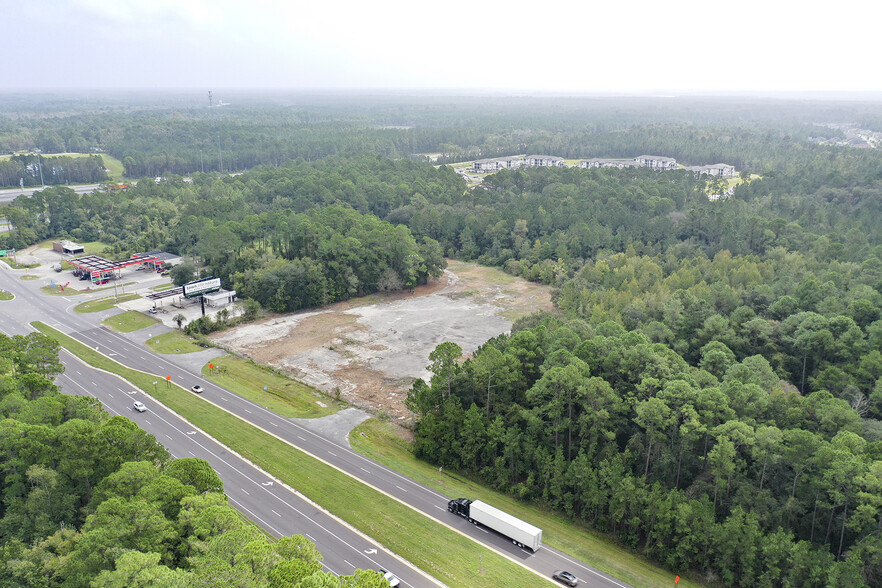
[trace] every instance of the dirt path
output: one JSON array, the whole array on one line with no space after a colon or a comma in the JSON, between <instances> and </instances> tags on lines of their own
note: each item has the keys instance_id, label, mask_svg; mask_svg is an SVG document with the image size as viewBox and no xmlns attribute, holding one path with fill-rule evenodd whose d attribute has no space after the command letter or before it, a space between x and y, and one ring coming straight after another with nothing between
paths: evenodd
<instances>
[{"instance_id":1,"label":"dirt path","mask_svg":"<svg viewBox=\"0 0 882 588\"><path fill-rule=\"evenodd\" d=\"M216 342L258 362L284 369L299 379L332 394L339 389L341 396L357 406L384 411L400 422L411 415L404 405L407 391L416 378L428 379L428 354L443 341L454 341L468 354L492 337L509 330L513 319L535 310L551 308L550 288L515 278L495 269L450 260L448 269L440 279L410 292L370 296L336 304L318 310L274 317L213 336Z\"/></svg>"}]
</instances>

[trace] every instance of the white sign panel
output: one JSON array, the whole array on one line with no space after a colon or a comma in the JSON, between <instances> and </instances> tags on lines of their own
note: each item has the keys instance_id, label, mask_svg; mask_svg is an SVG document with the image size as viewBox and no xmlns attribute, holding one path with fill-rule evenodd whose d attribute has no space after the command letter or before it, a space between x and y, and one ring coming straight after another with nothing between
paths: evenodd
<instances>
[{"instance_id":1,"label":"white sign panel","mask_svg":"<svg viewBox=\"0 0 882 588\"><path fill-rule=\"evenodd\" d=\"M221 286L221 282L220 278L209 278L186 284L183 287L183 292L185 297L189 297L207 292L219 290Z\"/></svg>"}]
</instances>

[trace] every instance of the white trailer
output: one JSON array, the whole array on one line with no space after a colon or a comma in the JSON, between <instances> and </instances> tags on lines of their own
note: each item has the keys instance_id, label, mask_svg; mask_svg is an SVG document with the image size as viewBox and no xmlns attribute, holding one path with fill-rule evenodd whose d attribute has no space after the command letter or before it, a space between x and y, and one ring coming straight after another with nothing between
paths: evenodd
<instances>
[{"instance_id":1,"label":"white trailer","mask_svg":"<svg viewBox=\"0 0 882 588\"><path fill-rule=\"evenodd\" d=\"M528 548L535 552L541 546L542 536L542 530L503 511L480 501L473 501L466 499L451 500L448 506L448 510L467 518L470 522L479 523L502 534L510 539L518 546Z\"/></svg>"}]
</instances>

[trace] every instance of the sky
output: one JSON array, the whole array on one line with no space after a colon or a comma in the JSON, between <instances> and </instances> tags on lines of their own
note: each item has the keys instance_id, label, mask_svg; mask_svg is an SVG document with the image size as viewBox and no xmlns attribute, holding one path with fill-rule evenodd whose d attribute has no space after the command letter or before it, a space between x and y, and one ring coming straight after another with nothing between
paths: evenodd
<instances>
[{"instance_id":1,"label":"sky","mask_svg":"<svg viewBox=\"0 0 882 588\"><path fill-rule=\"evenodd\" d=\"M440 2L368 0L0 0L5 49L0 91L79 89L395 90L441 90L537 94L649 93L882 92L876 27L882 8L877 2L853 1L798 3L777 0L722 2L704 0L548 1L447 0Z\"/></svg>"}]
</instances>

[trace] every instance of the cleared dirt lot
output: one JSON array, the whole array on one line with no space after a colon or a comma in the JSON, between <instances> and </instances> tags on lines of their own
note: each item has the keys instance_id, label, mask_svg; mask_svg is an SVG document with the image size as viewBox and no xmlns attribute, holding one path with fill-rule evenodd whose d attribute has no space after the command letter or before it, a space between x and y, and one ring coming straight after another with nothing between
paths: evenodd
<instances>
[{"instance_id":1,"label":"cleared dirt lot","mask_svg":"<svg viewBox=\"0 0 882 588\"><path fill-rule=\"evenodd\" d=\"M341 396L358 406L385 411L400 421L410 416L404 405L407 390L416 378L428 379L428 355L440 342L453 341L469 354L488 339L509 330L514 319L531 311L551 308L550 288L511 277L498 270L450 260L448 269L440 279L409 293L371 296L333 305L316 311L277 316L215 335L215 342L256 361L286 370L295 377L333 395L338 388Z\"/></svg>"}]
</instances>

